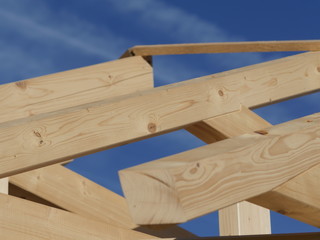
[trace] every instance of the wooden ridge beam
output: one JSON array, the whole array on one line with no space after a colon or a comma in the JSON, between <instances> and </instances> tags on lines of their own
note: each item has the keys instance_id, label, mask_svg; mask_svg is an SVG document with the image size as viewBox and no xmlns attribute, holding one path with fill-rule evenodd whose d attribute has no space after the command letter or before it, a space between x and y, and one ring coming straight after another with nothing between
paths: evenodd
<instances>
[{"instance_id":1,"label":"wooden ridge beam","mask_svg":"<svg viewBox=\"0 0 320 240\"><path fill-rule=\"evenodd\" d=\"M295 41L263 41L241 42L228 42L206 43L178 44L151 45L147 45L135 46L129 49L122 57L133 56L144 56L167 55L190 54L222 53L229 53L252 52L269 52L302 51L320 51L320 40L297 40Z\"/></svg>"},{"instance_id":2,"label":"wooden ridge beam","mask_svg":"<svg viewBox=\"0 0 320 240\"><path fill-rule=\"evenodd\" d=\"M140 139L171 131L202 120L235 111L240 109L240 103L250 107L257 107L315 91L320 90L320 53L306 53L290 57L195 79L117 98L104 100L67 109L0 124L0 148L5 150L0 153L0 178L74 158Z\"/></svg>"},{"instance_id":3,"label":"wooden ridge beam","mask_svg":"<svg viewBox=\"0 0 320 240\"><path fill-rule=\"evenodd\" d=\"M37 196L42 204L48 204L48 201L53 205L77 214L86 218L99 221L129 229L136 229L141 232L145 232L154 236L163 237L194 237L195 235L177 226L170 226L159 228L154 227L153 229L139 226L133 223L125 199L121 196L64 167L60 165L54 165L23 173L10 177L10 182L13 186L15 195L19 195L24 196L24 193L18 190L22 189ZM40 201L33 196L28 194L25 196L27 199Z\"/></svg>"},{"instance_id":4,"label":"wooden ridge beam","mask_svg":"<svg viewBox=\"0 0 320 240\"><path fill-rule=\"evenodd\" d=\"M269 128L256 133L246 134L175 155L120 171L120 177L123 189L134 221L139 224L156 224L181 223L267 192L277 187L314 166L320 163L320 114L318 113Z\"/></svg>"},{"instance_id":5,"label":"wooden ridge beam","mask_svg":"<svg viewBox=\"0 0 320 240\"><path fill-rule=\"evenodd\" d=\"M35 203L25 200L3 194L0 194L0 204L1 208L0 215L0 228L1 238L8 240L24 239L25 240L38 240L42 239L59 240L71 240L75 239L80 240L96 240L105 239L124 240L133 239L131 240L156 238L152 236L134 231L114 226L110 224L102 223L98 221L94 221L84 217L58 209Z\"/></svg>"},{"instance_id":6,"label":"wooden ridge beam","mask_svg":"<svg viewBox=\"0 0 320 240\"><path fill-rule=\"evenodd\" d=\"M242 107L240 111L220 116L203 121L186 128L189 132L196 136L205 142L209 144L222 140L269 127L272 125L262 118L245 107ZM271 234L270 211L267 209L254 204L244 201L220 210L219 211L219 232L221 236L240 235L267 234Z\"/></svg>"}]
</instances>

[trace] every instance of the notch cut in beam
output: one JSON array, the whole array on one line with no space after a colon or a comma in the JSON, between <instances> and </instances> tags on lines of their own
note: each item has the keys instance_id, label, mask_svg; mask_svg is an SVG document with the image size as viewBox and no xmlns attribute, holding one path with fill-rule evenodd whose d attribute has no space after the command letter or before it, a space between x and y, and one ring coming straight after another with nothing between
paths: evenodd
<instances>
[{"instance_id":1,"label":"notch cut in beam","mask_svg":"<svg viewBox=\"0 0 320 240\"><path fill-rule=\"evenodd\" d=\"M120 177L123 189L134 221L139 224L156 224L181 223L267 192L277 187L314 166L320 163L320 115L319 113L282 124L257 132L225 140L199 148L120 171Z\"/></svg>"},{"instance_id":2,"label":"notch cut in beam","mask_svg":"<svg viewBox=\"0 0 320 240\"><path fill-rule=\"evenodd\" d=\"M229 42L207 43L178 44L152 45L147 45L135 46L129 49L123 56L123 57L131 55L136 56L144 56L167 55L192 54L222 53L229 53L252 52L266 52L305 51L320 51L320 40L300 40L296 41L264 41L242 42Z\"/></svg>"},{"instance_id":3,"label":"notch cut in beam","mask_svg":"<svg viewBox=\"0 0 320 240\"><path fill-rule=\"evenodd\" d=\"M5 150L0 153L0 178L74 158L166 132L175 130L205 119L239 110L241 103L251 108L257 107L315 91L320 90L320 53L306 53L290 57L203 77L142 92L116 98L112 100L108 99L63 110L0 124L0 148Z\"/></svg>"}]
</instances>

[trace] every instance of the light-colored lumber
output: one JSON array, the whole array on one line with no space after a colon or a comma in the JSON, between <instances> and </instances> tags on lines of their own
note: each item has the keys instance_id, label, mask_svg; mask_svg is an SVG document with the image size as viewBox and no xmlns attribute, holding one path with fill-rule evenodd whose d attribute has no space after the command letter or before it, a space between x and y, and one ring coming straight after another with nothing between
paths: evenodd
<instances>
[{"instance_id":1,"label":"light-colored lumber","mask_svg":"<svg viewBox=\"0 0 320 240\"><path fill-rule=\"evenodd\" d=\"M194 237L195 235L177 226L171 226L151 229L145 227L141 227L133 223L125 199L121 196L62 166L58 165L54 165L12 176L9 181L13 185L14 195L25 197L30 200L34 200L47 205L49 201L53 205L93 220L96 220L129 229L137 229L142 232L146 232L154 236L165 237ZM38 197L28 194L28 192L32 193ZM27 191L27 193L21 191L21 189Z\"/></svg>"},{"instance_id":2,"label":"light-colored lumber","mask_svg":"<svg viewBox=\"0 0 320 240\"><path fill-rule=\"evenodd\" d=\"M268 208L272 210L296 219L298 220L314 226L320 228L320 192L319 188L320 178L320 164L312 168L282 185L276 188L271 191L248 200L249 201L260 205Z\"/></svg>"},{"instance_id":3,"label":"light-colored lumber","mask_svg":"<svg viewBox=\"0 0 320 240\"><path fill-rule=\"evenodd\" d=\"M228 53L251 52L268 52L301 51L320 51L320 40L299 40L297 41L263 41L241 42L229 42L207 43L179 44L151 45L135 46L129 49L123 56L124 57L132 55L137 56L169 55L186 54L195 54L218 53Z\"/></svg>"},{"instance_id":4,"label":"light-colored lumber","mask_svg":"<svg viewBox=\"0 0 320 240\"><path fill-rule=\"evenodd\" d=\"M146 63L142 57L134 57L125 59L117 60L95 65L72 70L12 83L0 85L0 123L43 113L55 111L66 108L97 101L108 98L111 98L131 93L135 91L142 91L153 87L153 77L152 68Z\"/></svg>"},{"instance_id":5,"label":"light-colored lumber","mask_svg":"<svg viewBox=\"0 0 320 240\"><path fill-rule=\"evenodd\" d=\"M41 204L46 205L50 207L58 208L62 209L62 208L54 204L50 201L48 201L44 199L39 196L28 191L13 184L9 182L9 189L8 193L9 195L24 199L30 201ZM60 189L59 190L60 192Z\"/></svg>"},{"instance_id":6,"label":"light-colored lumber","mask_svg":"<svg viewBox=\"0 0 320 240\"><path fill-rule=\"evenodd\" d=\"M245 107L242 107L240 111L220 116L203 121L193 125L187 129L193 134L209 144L218 141L248 133L268 127L272 126L262 118ZM254 204L244 201L220 210L219 213L219 231L221 236L238 235L271 234L270 211L267 209Z\"/></svg>"},{"instance_id":7,"label":"light-colored lumber","mask_svg":"<svg viewBox=\"0 0 320 240\"><path fill-rule=\"evenodd\" d=\"M211 237L202 237L194 238L190 239L189 240L318 240L320 237L320 232L314 232L310 233L302 233L272 234L249 235L245 236L227 236L219 237L215 236ZM162 240L187 240L189 239L187 239L173 238L166 238ZM149 239L147 240L151 240L153 239Z\"/></svg>"},{"instance_id":8,"label":"light-colored lumber","mask_svg":"<svg viewBox=\"0 0 320 240\"><path fill-rule=\"evenodd\" d=\"M320 53L306 53L295 56L199 78L138 93L124 96L109 101L109 99L64 110L0 124L0 148L5 150L0 153L0 177L3 177L81 156L140 139L173 130L209 118L239 110L241 103L249 107L256 107L285 99L320 90L320 75L318 67L320 62Z\"/></svg>"},{"instance_id":9,"label":"light-colored lumber","mask_svg":"<svg viewBox=\"0 0 320 240\"><path fill-rule=\"evenodd\" d=\"M277 212L314 226L320 227L320 191L318 186L320 181L319 173L320 171L320 165L317 165L300 175L292 179L281 186L276 188L271 191L251 199L249 201ZM246 108L242 108L240 112L202 121L188 128L189 131L207 143L211 143L243 133L264 128L271 125L263 119ZM237 203L238 207L235 206L230 209L223 209L219 211L219 222L225 222L221 227L220 223L220 231L224 235L236 234L238 231L236 227L229 231L230 225L235 226L238 225L231 222L240 218L229 218L228 215L235 211L246 214L250 211L246 210L240 211L239 208L246 208L251 206L244 203ZM259 227L258 221L254 221L252 217L249 218L254 222L254 227ZM244 227L248 226L241 220L238 226ZM267 230L269 227L266 223L259 226ZM250 228L245 230L249 235ZM223 225L227 228L221 228ZM238 122L240 124L234 124Z\"/></svg>"},{"instance_id":10,"label":"light-colored lumber","mask_svg":"<svg viewBox=\"0 0 320 240\"><path fill-rule=\"evenodd\" d=\"M8 178L4 178L0 179L0 193L8 194L9 186Z\"/></svg>"},{"instance_id":11,"label":"light-colored lumber","mask_svg":"<svg viewBox=\"0 0 320 240\"><path fill-rule=\"evenodd\" d=\"M58 209L35 203L7 195L3 194L0 194L0 204L1 208L0 215L0 234L2 239L11 240L23 239L24 240L41 240L45 239L56 240L89 240L99 240L103 239L126 240L130 239L134 240L139 239L156 238L149 235L126 229L114 226L110 224L102 223L98 221L94 221L84 217Z\"/></svg>"},{"instance_id":12,"label":"light-colored lumber","mask_svg":"<svg viewBox=\"0 0 320 240\"><path fill-rule=\"evenodd\" d=\"M128 205L134 220L137 224L181 223L264 193L270 191L314 166L320 163L320 114L318 113L269 128L256 133L246 134L161 159L120 171L120 178L125 195L128 200Z\"/></svg>"}]
</instances>

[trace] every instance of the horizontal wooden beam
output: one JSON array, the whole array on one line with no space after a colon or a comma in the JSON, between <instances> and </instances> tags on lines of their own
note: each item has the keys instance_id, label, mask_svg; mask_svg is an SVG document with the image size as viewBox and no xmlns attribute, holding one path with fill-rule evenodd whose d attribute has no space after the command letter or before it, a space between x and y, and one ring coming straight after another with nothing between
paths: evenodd
<instances>
[{"instance_id":1,"label":"horizontal wooden beam","mask_svg":"<svg viewBox=\"0 0 320 240\"><path fill-rule=\"evenodd\" d=\"M129 229L133 229L150 234L154 236L163 237L194 237L195 235L177 226L171 226L159 228L151 228L141 227L133 223L125 199L121 196L101 186L78 174L60 165L54 165L23 173L10 177L11 188L10 188L11 194L48 205L58 206L58 207L80 215L89 219L96 220Z\"/></svg>"},{"instance_id":2,"label":"horizontal wooden beam","mask_svg":"<svg viewBox=\"0 0 320 240\"><path fill-rule=\"evenodd\" d=\"M270 191L312 167L320 163L320 113L281 124L267 129L225 140L189 151L120 171L120 178L125 195L128 200L128 205L134 220L137 224L181 223L264 193Z\"/></svg>"},{"instance_id":3,"label":"horizontal wooden beam","mask_svg":"<svg viewBox=\"0 0 320 240\"><path fill-rule=\"evenodd\" d=\"M195 54L218 53L228 53L251 52L269 52L302 51L320 51L320 40L299 40L297 41L263 41L241 42L229 42L207 43L178 44L153 45L149 45L135 46L129 49L123 56L124 57L132 55L137 56L145 56L166 55L189 54Z\"/></svg>"},{"instance_id":4,"label":"horizontal wooden beam","mask_svg":"<svg viewBox=\"0 0 320 240\"><path fill-rule=\"evenodd\" d=\"M186 128L190 132L202 140L209 144L218 141L248 133L272 126L269 123L259 116L245 107L241 107L241 111L223 115L203 121ZM270 211L267 209L254 204L244 201L220 210L219 211L219 230L220 236L240 235L271 234Z\"/></svg>"},{"instance_id":5,"label":"horizontal wooden beam","mask_svg":"<svg viewBox=\"0 0 320 240\"><path fill-rule=\"evenodd\" d=\"M171 131L202 120L238 110L241 104L251 107L256 107L287 99L299 95L320 90L320 76L319 71L320 53L306 53L299 55L226 72L203 77L142 92L79 106L51 113L43 114L27 118L0 124L0 148L4 150L0 152L0 178L74 158L140 139Z\"/></svg>"},{"instance_id":6,"label":"horizontal wooden beam","mask_svg":"<svg viewBox=\"0 0 320 240\"><path fill-rule=\"evenodd\" d=\"M98 221L94 221L84 217L58 209L35 203L25 200L3 194L0 194L0 204L1 208L0 215L0 231L2 239L11 240L21 239L28 240L40 240L44 239L57 240L72 240L70 239L85 240L91 239L94 240L103 239L126 240L130 239L134 240L139 239L146 239L155 238L153 236L114 226L110 224L102 223Z\"/></svg>"},{"instance_id":7,"label":"horizontal wooden beam","mask_svg":"<svg viewBox=\"0 0 320 240\"><path fill-rule=\"evenodd\" d=\"M77 69L21 81L2 85L0 85L0 123L44 113L51 112L66 108L114 97L148 89L153 88L153 75L152 68L146 63L142 57L135 57L133 58L122 59Z\"/></svg>"},{"instance_id":8,"label":"horizontal wooden beam","mask_svg":"<svg viewBox=\"0 0 320 240\"><path fill-rule=\"evenodd\" d=\"M166 238L162 240L318 240L320 236L320 232L314 232L312 233L299 233L279 234L262 234L256 235L236 236L225 236L219 237L215 236L211 237L202 237L186 239L187 238Z\"/></svg>"}]
</instances>

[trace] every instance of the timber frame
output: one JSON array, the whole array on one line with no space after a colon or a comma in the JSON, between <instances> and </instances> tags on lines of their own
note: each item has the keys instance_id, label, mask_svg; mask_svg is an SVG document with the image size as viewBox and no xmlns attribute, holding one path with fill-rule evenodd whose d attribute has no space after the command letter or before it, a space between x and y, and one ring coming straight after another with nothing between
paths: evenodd
<instances>
[{"instance_id":1,"label":"timber frame","mask_svg":"<svg viewBox=\"0 0 320 240\"><path fill-rule=\"evenodd\" d=\"M0 232L1 239L48 239L52 240L71 239L203 239L176 225L215 211L219 211L220 237L210 237L215 240L273 239L278 240L311 240L320 239L320 232L293 234L271 234L270 209L316 227L320 228L320 112L274 126L254 113L252 109L320 91L320 40L307 41L285 41L182 44L138 46L130 48L117 60L73 70L7 84L0 85ZM170 132L180 129L185 129L205 142L205 146L122 170L119 174L125 198L64 167L64 164L78 157ZM305 53L155 88L153 84L152 56L161 55L240 52L269 52L274 51L297 51Z\"/></svg>"}]
</instances>

